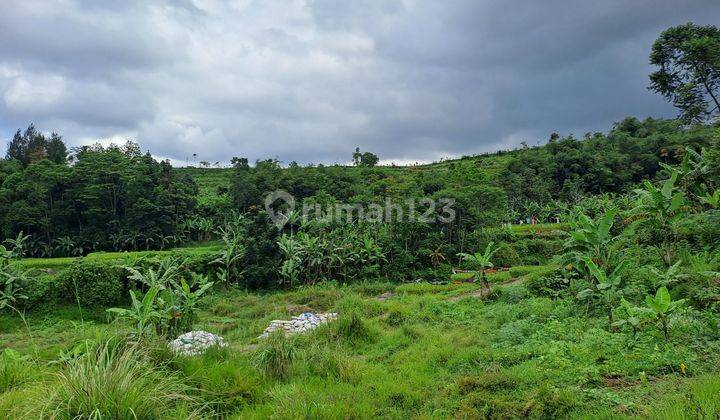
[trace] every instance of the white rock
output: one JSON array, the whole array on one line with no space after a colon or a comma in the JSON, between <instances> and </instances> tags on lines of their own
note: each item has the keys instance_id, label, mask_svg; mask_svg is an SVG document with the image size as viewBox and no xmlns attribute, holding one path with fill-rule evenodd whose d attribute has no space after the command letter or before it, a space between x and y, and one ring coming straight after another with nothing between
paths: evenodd
<instances>
[{"instance_id":1,"label":"white rock","mask_svg":"<svg viewBox=\"0 0 720 420\"><path fill-rule=\"evenodd\" d=\"M208 332L202 331L192 331L181 335L176 339L169 343L168 345L173 352L178 355L191 356L202 354L208 349L214 346L223 347L227 346L223 338Z\"/></svg>"},{"instance_id":2,"label":"white rock","mask_svg":"<svg viewBox=\"0 0 720 420\"><path fill-rule=\"evenodd\" d=\"M308 313L304 313L294 317L290 320L272 320L269 325L259 337L260 338L267 338L273 331L282 330L285 335L289 335L306 332L318 327L318 326L329 322L337 318L337 313L324 313L318 314Z\"/></svg>"}]
</instances>

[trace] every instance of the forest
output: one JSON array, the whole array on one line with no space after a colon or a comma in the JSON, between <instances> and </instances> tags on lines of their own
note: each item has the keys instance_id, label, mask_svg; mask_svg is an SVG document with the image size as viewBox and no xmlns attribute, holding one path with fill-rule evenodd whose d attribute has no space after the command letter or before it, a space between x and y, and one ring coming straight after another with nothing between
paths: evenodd
<instances>
[{"instance_id":1,"label":"forest","mask_svg":"<svg viewBox=\"0 0 720 420\"><path fill-rule=\"evenodd\" d=\"M232 157L229 168L176 167L155 158L136 143L68 147L61 133L48 134L32 124L16 132L0 162L0 391L0 417L5 418L407 418L716 418L720 410L720 320L720 108L713 95L720 83L720 31L690 24L668 29L656 41L649 59L661 69L650 76L651 88L675 104L681 114L676 119L624 118L603 132L549 136L540 144L412 166L379 165L375 153L348 150L349 165L300 164ZM384 206L391 202L407 215L430 214L433 220L399 219L305 218L299 209ZM266 198L279 190L295 198L295 207L271 202L283 216L282 224L273 223ZM690 60L693 53L711 69L700 76L674 60ZM439 200L452 200L452 220L440 219ZM691 79L704 76L706 91Z\"/></svg>"}]
</instances>

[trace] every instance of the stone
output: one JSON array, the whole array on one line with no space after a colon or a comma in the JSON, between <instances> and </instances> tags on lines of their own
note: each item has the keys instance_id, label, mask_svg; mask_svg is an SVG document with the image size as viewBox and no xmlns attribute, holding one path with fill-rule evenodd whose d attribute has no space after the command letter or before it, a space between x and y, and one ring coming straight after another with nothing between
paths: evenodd
<instances>
[{"instance_id":1,"label":"stone","mask_svg":"<svg viewBox=\"0 0 720 420\"><path fill-rule=\"evenodd\" d=\"M310 312L306 312L287 320L272 320L269 325L259 337L260 338L266 338L272 333L281 329L285 335L289 335L306 332L316 328L320 325L327 323L337 318L337 313L325 313L315 314Z\"/></svg>"},{"instance_id":2,"label":"stone","mask_svg":"<svg viewBox=\"0 0 720 420\"><path fill-rule=\"evenodd\" d=\"M179 336L179 337L167 344L175 355L189 356L193 356L202 354L208 349L212 347L226 347L227 345L222 337L216 335L205 331L192 331Z\"/></svg>"}]
</instances>

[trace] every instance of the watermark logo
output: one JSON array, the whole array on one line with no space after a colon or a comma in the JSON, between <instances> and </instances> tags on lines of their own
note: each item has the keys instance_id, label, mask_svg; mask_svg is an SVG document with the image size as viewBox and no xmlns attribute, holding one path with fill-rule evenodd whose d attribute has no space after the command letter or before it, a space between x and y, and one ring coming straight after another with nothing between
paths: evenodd
<instances>
[{"instance_id":1,"label":"watermark logo","mask_svg":"<svg viewBox=\"0 0 720 420\"><path fill-rule=\"evenodd\" d=\"M398 202L387 199L381 203L372 203L367 205L357 204L334 204L324 205L308 200L304 200L301 212L295 210L297 200L286 191L278 190L265 197L265 209L271 220L280 230L290 221L301 221L305 223L312 221L331 223L335 222L350 223L360 222L379 223L405 222L428 223L452 223L457 215L454 208L455 198L443 198L436 200L428 198L415 199L413 198Z\"/></svg>"},{"instance_id":2,"label":"watermark logo","mask_svg":"<svg viewBox=\"0 0 720 420\"><path fill-rule=\"evenodd\" d=\"M267 195L265 199L265 209L272 222L278 229L282 229L288 222L294 212L295 206L295 199L289 192L282 190L278 190Z\"/></svg>"}]
</instances>

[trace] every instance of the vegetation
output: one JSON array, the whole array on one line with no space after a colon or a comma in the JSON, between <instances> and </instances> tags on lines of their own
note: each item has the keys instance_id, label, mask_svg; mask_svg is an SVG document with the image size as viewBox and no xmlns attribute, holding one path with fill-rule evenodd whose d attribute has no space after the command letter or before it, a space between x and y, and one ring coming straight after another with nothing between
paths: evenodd
<instances>
[{"instance_id":1,"label":"vegetation","mask_svg":"<svg viewBox=\"0 0 720 420\"><path fill-rule=\"evenodd\" d=\"M586 134L583 140L554 134L546 145L409 167L379 166L376 155L354 151L353 166L284 165L272 159L249 164L246 158L234 158L232 169L173 168L142 153L136 144L67 150L58 134L47 137L32 127L17 134L0 166L0 231L6 239L0 246L0 418L448 418L716 418L719 412L720 282L720 124L708 117L691 126L687 121L626 118L606 133ZM662 34L651 54L661 68L651 79L661 93L695 100L678 105L689 121L715 112L696 83L706 74L687 66L714 53L715 29L685 25ZM307 312L335 312L338 319L301 334L260 336L271 321ZM223 336L228 346L193 356L174 355L167 343L180 334L201 329ZM283 226L272 224L263 200L275 190L287 190L296 200L294 209L285 202ZM378 221L327 214L338 203L362 210L381 205L388 209ZM453 198L454 219L442 222L404 215L438 216L445 211L433 202Z\"/></svg>"}]
</instances>

